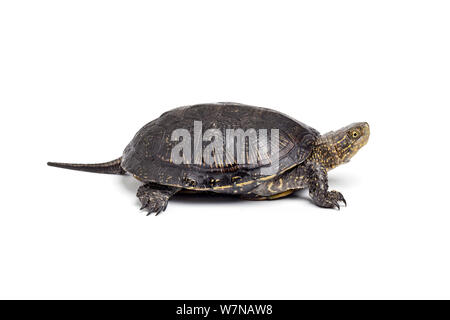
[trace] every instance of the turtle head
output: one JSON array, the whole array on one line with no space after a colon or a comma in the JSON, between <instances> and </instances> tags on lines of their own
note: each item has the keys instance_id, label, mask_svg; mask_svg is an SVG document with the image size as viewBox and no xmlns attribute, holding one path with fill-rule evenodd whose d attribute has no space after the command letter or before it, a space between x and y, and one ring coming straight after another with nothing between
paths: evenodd
<instances>
[{"instance_id":1,"label":"turtle head","mask_svg":"<svg viewBox=\"0 0 450 320\"><path fill-rule=\"evenodd\" d=\"M341 164L349 162L352 157L365 145L367 144L370 134L370 128L368 122L360 122L351 124L336 131L328 132L320 137L317 142L313 153L316 160L320 161L322 165L324 165L327 170L332 169Z\"/></svg>"}]
</instances>

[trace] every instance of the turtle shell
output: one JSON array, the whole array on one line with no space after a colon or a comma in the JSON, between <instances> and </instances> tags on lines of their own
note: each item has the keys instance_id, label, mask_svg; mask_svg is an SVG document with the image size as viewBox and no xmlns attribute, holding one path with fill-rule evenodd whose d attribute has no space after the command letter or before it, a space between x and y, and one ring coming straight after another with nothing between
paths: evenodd
<instances>
[{"instance_id":1,"label":"turtle shell","mask_svg":"<svg viewBox=\"0 0 450 320\"><path fill-rule=\"evenodd\" d=\"M135 136L124 151L121 165L123 169L141 181L196 190L208 190L224 193L231 193L244 192L253 188L262 181L268 180L301 163L309 156L313 145L319 134L316 130L279 112L270 109L251 106L235 103L214 103L180 107L169 111L163 114L158 118L144 126ZM180 141L172 141L172 132L177 129L184 129L188 131L192 142L196 141L201 144L203 151L211 141L202 141L203 134L209 129L218 129L222 134L223 151L222 158L218 157L213 163L207 163L202 159L191 159L185 163L177 164L172 160L172 150ZM237 157L230 157L236 161L224 161L227 155L226 142L227 129L242 129L244 132L249 129L255 129L261 138L261 129L265 129L269 150L273 148L270 134L272 129L278 129L278 165L274 167L274 158L270 156L271 152L263 152L258 148L250 149L248 140L245 141L245 159L249 158L249 152L253 149L253 161L237 161ZM194 138L194 121L201 121L202 130L200 140ZM194 154L192 145L190 154ZM266 169L275 167L275 171Z\"/></svg>"}]
</instances>

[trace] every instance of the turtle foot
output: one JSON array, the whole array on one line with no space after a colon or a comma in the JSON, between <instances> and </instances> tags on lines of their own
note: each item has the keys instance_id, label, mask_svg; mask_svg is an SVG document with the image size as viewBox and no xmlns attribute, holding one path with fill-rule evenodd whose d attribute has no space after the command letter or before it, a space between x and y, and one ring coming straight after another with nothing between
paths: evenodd
<instances>
[{"instance_id":1,"label":"turtle foot","mask_svg":"<svg viewBox=\"0 0 450 320\"><path fill-rule=\"evenodd\" d=\"M163 186L156 185L152 184L147 184L142 186L138 190L137 195L142 205L140 209L143 210L147 210L148 214L154 213L157 215L162 212L166 210L170 197L180 189Z\"/></svg>"},{"instance_id":2,"label":"turtle foot","mask_svg":"<svg viewBox=\"0 0 450 320\"><path fill-rule=\"evenodd\" d=\"M159 199L153 199L147 196L138 197L142 205L140 209L141 210L147 210L147 215L149 215L154 212L156 216L157 215L162 212L166 210L168 204L168 200L164 201Z\"/></svg>"},{"instance_id":3,"label":"turtle foot","mask_svg":"<svg viewBox=\"0 0 450 320\"><path fill-rule=\"evenodd\" d=\"M347 205L346 200L340 192L336 191L332 190L334 191L328 191L313 199L314 203L319 206L321 207L328 208L335 208L339 210L340 210L340 203L343 203L346 207Z\"/></svg>"}]
</instances>

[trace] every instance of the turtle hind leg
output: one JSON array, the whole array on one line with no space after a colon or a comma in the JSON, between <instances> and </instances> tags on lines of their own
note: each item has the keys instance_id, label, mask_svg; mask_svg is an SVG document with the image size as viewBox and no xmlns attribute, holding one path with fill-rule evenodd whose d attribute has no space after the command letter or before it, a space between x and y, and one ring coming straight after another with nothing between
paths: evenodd
<instances>
[{"instance_id":1,"label":"turtle hind leg","mask_svg":"<svg viewBox=\"0 0 450 320\"><path fill-rule=\"evenodd\" d=\"M148 183L143 185L138 188L137 195L142 205L141 210L145 209L148 211L148 215L154 212L156 216L157 215L166 209L169 199L176 193L180 190L180 188L161 185L156 184L152 183Z\"/></svg>"}]
</instances>

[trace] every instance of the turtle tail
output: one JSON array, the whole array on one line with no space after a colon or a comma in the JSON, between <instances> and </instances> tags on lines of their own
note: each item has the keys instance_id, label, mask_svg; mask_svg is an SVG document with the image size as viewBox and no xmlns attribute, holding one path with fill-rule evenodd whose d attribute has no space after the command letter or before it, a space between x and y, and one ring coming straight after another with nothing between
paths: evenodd
<instances>
[{"instance_id":1,"label":"turtle tail","mask_svg":"<svg viewBox=\"0 0 450 320\"><path fill-rule=\"evenodd\" d=\"M91 164L78 164L64 163L48 162L47 165L55 167L73 170L83 171L96 173L113 174L125 174L125 170L121 166L122 157L115 160L103 163Z\"/></svg>"}]
</instances>

